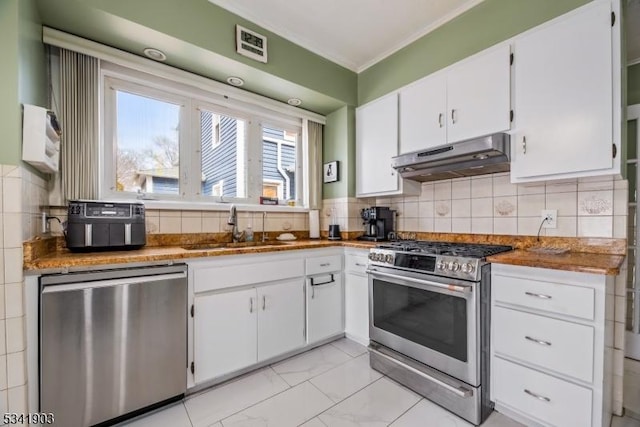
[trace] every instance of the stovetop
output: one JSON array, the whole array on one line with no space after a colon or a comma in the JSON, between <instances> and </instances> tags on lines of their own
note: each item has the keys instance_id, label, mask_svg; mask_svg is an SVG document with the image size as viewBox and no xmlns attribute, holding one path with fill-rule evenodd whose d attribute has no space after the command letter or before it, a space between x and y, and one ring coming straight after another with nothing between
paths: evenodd
<instances>
[{"instance_id":1,"label":"stovetop","mask_svg":"<svg viewBox=\"0 0 640 427\"><path fill-rule=\"evenodd\" d=\"M481 268L486 264L485 258L491 255L512 250L512 246L424 241L403 241L383 242L370 250L369 259L371 267L379 266L418 273L431 274L444 277L476 281L482 280Z\"/></svg>"},{"instance_id":2,"label":"stovetop","mask_svg":"<svg viewBox=\"0 0 640 427\"><path fill-rule=\"evenodd\" d=\"M411 240L413 241L401 241L387 242L377 245L377 248L386 249L403 252L416 252L425 254L454 256L470 258L482 258L499 253L512 250L512 246L476 244L426 241Z\"/></svg>"}]
</instances>

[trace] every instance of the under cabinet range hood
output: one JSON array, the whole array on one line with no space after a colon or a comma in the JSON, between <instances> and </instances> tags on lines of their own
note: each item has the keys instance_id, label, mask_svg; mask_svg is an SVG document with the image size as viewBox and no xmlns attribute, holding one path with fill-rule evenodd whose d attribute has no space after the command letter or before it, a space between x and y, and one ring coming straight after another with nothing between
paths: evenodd
<instances>
[{"instance_id":1,"label":"under cabinet range hood","mask_svg":"<svg viewBox=\"0 0 640 427\"><path fill-rule=\"evenodd\" d=\"M398 171L403 178L423 182L462 177L509 171L510 167L510 142L509 135L505 133L497 133L491 135L450 144L438 146L422 151L418 151L397 156L392 158L392 167Z\"/></svg>"}]
</instances>

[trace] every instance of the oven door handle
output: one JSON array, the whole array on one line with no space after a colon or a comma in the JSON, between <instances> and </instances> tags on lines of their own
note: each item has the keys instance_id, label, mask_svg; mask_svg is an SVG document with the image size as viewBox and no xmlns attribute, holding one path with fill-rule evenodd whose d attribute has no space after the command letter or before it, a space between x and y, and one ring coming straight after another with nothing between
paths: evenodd
<instances>
[{"instance_id":1,"label":"oven door handle","mask_svg":"<svg viewBox=\"0 0 640 427\"><path fill-rule=\"evenodd\" d=\"M369 346L369 351L372 352L381 357L412 372L427 380L436 384L455 394L460 397L469 397L473 395L472 391L462 387L455 387L444 382L438 379L408 365L399 361L394 358L375 349Z\"/></svg>"},{"instance_id":2,"label":"oven door handle","mask_svg":"<svg viewBox=\"0 0 640 427\"><path fill-rule=\"evenodd\" d=\"M382 277L386 277L392 279L405 281L421 285L464 294L471 293L472 287L468 285L458 285L446 284L435 282L428 281L420 279L387 273L381 272L375 269L370 268L366 270L367 273L373 275Z\"/></svg>"}]
</instances>

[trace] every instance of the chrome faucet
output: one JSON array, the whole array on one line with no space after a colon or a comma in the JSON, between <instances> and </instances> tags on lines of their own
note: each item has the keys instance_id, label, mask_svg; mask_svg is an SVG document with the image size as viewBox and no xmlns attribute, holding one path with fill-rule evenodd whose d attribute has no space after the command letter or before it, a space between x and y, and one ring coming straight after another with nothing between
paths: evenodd
<instances>
[{"instance_id":1,"label":"chrome faucet","mask_svg":"<svg viewBox=\"0 0 640 427\"><path fill-rule=\"evenodd\" d=\"M232 241L235 243L239 242L244 236L244 231L240 232L237 225L238 222L237 217L237 209L233 203L230 207L230 215L228 219L228 225L233 225L232 230Z\"/></svg>"}]
</instances>

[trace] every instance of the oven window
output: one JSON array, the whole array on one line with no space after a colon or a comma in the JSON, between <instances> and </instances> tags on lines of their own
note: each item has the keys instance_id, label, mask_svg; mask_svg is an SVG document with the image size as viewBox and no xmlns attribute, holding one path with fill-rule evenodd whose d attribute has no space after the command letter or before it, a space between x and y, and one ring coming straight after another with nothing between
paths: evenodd
<instances>
[{"instance_id":1,"label":"oven window","mask_svg":"<svg viewBox=\"0 0 640 427\"><path fill-rule=\"evenodd\" d=\"M379 279L373 279L373 315L374 326L378 328L454 358L464 362L467 362L467 316L466 299L387 282Z\"/></svg>"}]
</instances>

